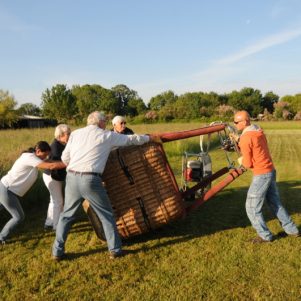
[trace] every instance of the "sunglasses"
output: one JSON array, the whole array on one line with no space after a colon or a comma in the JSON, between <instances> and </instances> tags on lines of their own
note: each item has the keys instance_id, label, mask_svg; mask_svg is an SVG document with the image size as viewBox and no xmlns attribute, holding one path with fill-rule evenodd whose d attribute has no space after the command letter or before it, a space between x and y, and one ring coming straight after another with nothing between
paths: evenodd
<instances>
[{"instance_id":1,"label":"sunglasses","mask_svg":"<svg viewBox=\"0 0 301 301\"><path fill-rule=\"evenodd\" d=\"M122 121L124 122L119 123L122 124L126 124L126 122Z\"/></svg>"}]
</instances>

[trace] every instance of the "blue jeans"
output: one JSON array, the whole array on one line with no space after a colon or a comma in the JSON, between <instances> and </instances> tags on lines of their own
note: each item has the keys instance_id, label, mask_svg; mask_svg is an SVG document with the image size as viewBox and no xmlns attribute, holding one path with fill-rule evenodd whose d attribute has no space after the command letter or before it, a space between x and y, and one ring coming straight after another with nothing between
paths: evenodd
<instances>
[{"instance_id":1,"label":"blue jeans","mask_svg":"<svg viewBox=\"0 0 301 301\"><path fill-rule=\"evenodd\" d=\"M246 201L246 211L249 219L252 225L255 229L260 237L266 240L272 240L272 234L268 228L264 220L262 212L262 208L265 200L269 206L272 211L279 220L284 231L288 234L298 234L298 229L288 214L286 210L282 205L276 183L276 170L265 174L253 176L252 182L249 188Z\"/></svg>"},{"instance_id":2,"label":"blue jeans","mask_svg":"<svg viewBox=\"0 0 301 301\"><path fill-rule=\"evenodd\" d=\"M25 216L19 200L17 196L6 188L0 180L0 204L9 212L12 217L11 218L5 225L2 230L0 234L0 240L1 240L5 241L6 239L13 230L18 224L24 220Z\"/></svg>"},{"instance_id":3,"label":"blue jeans","mask_svg":"<svg viewBox=\"0 0 301 301\"><path fill-rule=\"evenodd\" d=\"M86 175L67 173L65 193L65 202L63 211L60 216L56 231L56 238L53 245L52 251L54 256L62 256L64 253L64 247L71 225L74 220L74 216L77 210L82 203L84 199L89 200L91 206L102 223L109 251L121 252L121 241L118 233L114 216L110 201L99 176L91 175Z\"/></svg>"}]
</instances>

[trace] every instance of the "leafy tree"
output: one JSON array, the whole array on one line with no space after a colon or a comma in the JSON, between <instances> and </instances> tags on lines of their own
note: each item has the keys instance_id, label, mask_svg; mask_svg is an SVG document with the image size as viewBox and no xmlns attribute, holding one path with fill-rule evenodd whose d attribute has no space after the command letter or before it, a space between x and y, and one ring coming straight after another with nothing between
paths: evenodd
<instances>
[{"instance_id":1,"label":"leafy tree","mask_svg":"<svg viewBox=\"0 0 301 301\"><path fill-rule=\"evenodd\" d=\"M289 119L293 116L290 115L292 115L289 110L290 110L290 106L289 103L281 100L281 101L278 102L274 104L274 109L273 116L277 119Z\"/></svg>"},{"instance_id":2,"label":"leafy tree","mask_svg":"<svg viewBox=\"0 0 301 301\"><path fill-rule=\"evenodd\" d=\"M228 95L226 94L220 94L222 95L218 95L218 101L220 105L227 105L228 103Z\"/></svg>"},{"instance_id":3,"label":"leafy tree","mask_svg":"<svg viewBox=\"0 0 301 301\"><path fill-rule=\"evenodd\" d=\"M70 90L65 85L61 84L56 84L58 85L52 87L51 90L47 89L42 95L42 106L41 104L43 115L46 117L56 119L60 122L66 122L75 118L77 113L77 108L76 104L75 99Z\"/></svg>"},{"instance_id":4,"label":"leafy tree","mask_svg":"<svg viewBox=\"0 0 301 301\"><path fill-rule=\"evenodd\" d=\"M300 111L301 111L301 94L295 94L297 95L293 96L288 95L281 98L281 101L289 104L290 112L294 114L295 114Z\"/></svg>"},{"instance_id":5,"label":"leafy tree","mask_svg":"<svg viewBox=\"0 0 301 301\"><path fill-rule=\"evenodd\" d=\"M249 116L255 117L262 111L263 111L261 106L262 100L262 95L260 91L259 90L255 90L252 88L244 88L239 91L233 91L229 94L228 95L228 105L233 106L235 109L240 110L246 110L251 115Z\"/></svg>"},{"instance_id":6,"label":"leafy tree","mask_svg":"<svg viewBox=\"0 0 301 301\"><path fill-rule=\"evenodd\" d=\"M262 109L267 109L269 113L273 113L274 108L274 104L278 102L279 98L279 96L275 94L271 91L269 92L267 92L262 99L261 106L264 108Z\"/></svg>"},{"instance_id":7,"label":"leafy tree","mask_svg":"<svg viewBox=\"0 0 301 301\"><path fill-rule=\"evenodd\" d=\"M118 110L117 114L124 115L130 114L130 110L132 114L133 112L133 108L134 100L138 101L139 97L137 92L128 88L127 86L123 84L118 84L120 85L113 86L111 90L113 93L118 102ZM129 101L133 101L130 109L128 106ZM135 109L138 111L138 108Z\"/></svg>"},{"instance_id":8,"label":"leafy tree","mask_svg":"<svg viewBox=\"0 0 301 301\"><path fill-rule=\"evenodd\" d=\"M159 114L159 118L164 121L170 121L174 119L176 115L175 110L175 106L173 104L169 103L162 107L158 113Z\"/></svg>"},{"instance_id":9,"label":"leafy tree","mask_svg":"<svg viewBox=\"0 0 301 301\"><path fill-rule=\"evenodd\" d=\"M0 127L11 126L18 118L17 113L14 107L18 104L17 103L12 95L9 95L9 92L7 91L0 90Z\"/></svg>"},{"instance_id":10,"label":"leafy tree","mask_svg":"<svg viewBox=\"0 0 301 301\"><path fill-rule=\"evenodd\" d=\"M22 104L18 109L18 113L21 115L29 115L40 116L41 114L41 109L37 106L35 104L29 103L24 103L26 104Z\"/></svg>"},{"instance_id":11,"label":"leafy tree","mask_svg":"<svg viewBox=\"0 0 301 301\"><path fill-rule=\"evenodd\" d=\"M145 121L150 122L157 121L158 119L158 115L157 111L149 111L145 113L144 118Z\"/></svg>"},{"instance_id":12,"label":"leafy tree","mask_svg":"<svg viewBox=\"0 0 301 301\"><path fill-rule=\"evenodd\" d=\"M265 108L262 116L258 116L260 117L260 120L269 121L271 121L275 119L275 115L274 117L273 114L269 112L267 108ZM277 104L276 102L275 104Z\"/></svg>"},{"instance_id":13,"label":"leafy tree","mask_svg":"<svg viewBox=\"0 0 301 301\"><path fill-rule=\"evenodd\" d=\"M235 114L235 110L232 106L226 105L221 105L219 106L215 109L215 111L217 116L221 118L233 118L234 112Z\"/></svg>"},{"instance_id":14,"label":"leafy tree","mask_svg":"<svg viewBox=\"0 0 301 301\"><path fill-rule=\"evenodd\" d=\"M200 98L200 117L205 118L214 116L218 107L225 104L225 102L226 98L217 94L218 93L213 92L207 93L199 92Z\"/></svg>"},{"instance_id":15,"label":"leafy tree","mask_svg":"<svg viewBox=\"0 0 301 301\"><path fill-rule=\"evenodd\" d=\"M86 118L91 112L96 111L104 111L107 113L116 114L118 110L118 102L114 96L113 92L110 90L102 87L102 86L94 84L95 85L87 85L80 86L72 86L72 95L75 97L77 106L79 111L79 116L82 118Z\"/></svg>"},{"instance_id":16,"label":"leafy tree","mask_svg":"<svg viewBox=\"0 0 301 301\"><path fill-rule=\"evenodd\" d=\"M200 109L206 101L202 102L201 96L203 95L202 93L194 92L193 93L189 92L179 96L175 104L175 117L181 119L192 119L200 117Z\"/></svg>"},{"instance_id":17,"label":"leafy tree","mask_svg":"<svg viewBox=\"0 0 301 301\"><path fill-rule=\"evenodd\" d=\"M227 98L223 97L225 96L218 95L218 94L214 92L206 93L199 92L201 99L201 106L210 107L211 107L211 111L215 109L220 105L223 105L227 103Z\"/></svg>"},{"instance_id":18,"label":"leafy tree","mask_svg":"<svg viewBox=\"0 0 301 301\"><path fill-rule=\"evenodd\" d=\"M298 113L294 116L294 120L300 121L301 119L301 111L297 112Z\"/></svg>"},{"instance_id":19,"label":"leafy tree","mask_svg":"<svg viewBox=\"0 0 301 301\"><path fill-rule=\"evenodd\" d=\"M141 98L133 98L129 100L127 104L127 112L131 117L139 115L145 112L147 108L145 104Z\"/></svg>"},{"instance_id":20,"label":"leafy tree","mask_svg":"<svg viewBox=\"0 0 301 301\"><path fill-rule=\"evenodd\" d=\"M213 92L208 93L198 92L194 92L190 93L186 93L179 96L175 104L175 117L180 119L185 118L183 119L188 119L203 118L210 117L214 114L217 107L222 103L223 103L223 99L217 94Z\"/></svg>"},{"instance_id":21,"label":"leafy tree","mask_svg":"<svg viewBox=\"0 0 301 301\"><path fill-rule=\"evenodd\" d=\"M177 101L178 97L173 91L169 90L169 91L164 92L156 96L151 98L148 107L152 110L158 111L162 109L161 108L168 104L172 105L173 104Z\"/></svg>"}]
</instances>

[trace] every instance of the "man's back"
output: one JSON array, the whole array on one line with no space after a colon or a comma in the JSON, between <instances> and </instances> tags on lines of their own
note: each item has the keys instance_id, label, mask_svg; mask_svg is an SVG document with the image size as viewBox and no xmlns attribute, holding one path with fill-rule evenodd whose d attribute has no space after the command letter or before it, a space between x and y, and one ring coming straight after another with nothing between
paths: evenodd
<instances>
[{"instance_id":1,"label":"man's back","mask_svg":"<svg viewBox=\"0 0 301 301\"><path fill-rule=\"evenodd\" d=\"M90 172L103 173L107 159L112 148L129 145L141 145L149 141L149 136L145 135L123 135L107 130L101 128L95 125L89 125L84 128L73 131L71 134L65 149L62 155L62 161L68 166L66 170L71 170L81 172Z\"/></svg>"},{"instance_id":2,"label":"man's back","mask_svg":"<svg viewBox=\"0 0 301 301\"><path fill-rule=\"evenodd\" d=\"M95 125L89 125L85 127L74 131L70 136L69 140L65 149L62 155L62 161L68 164L67 170L73 170L83 172L93 172L102 173L104 169L106 162L112 147L116 144L120 143L121 145L125 144L127 140L126 136L118 135L118 137L112 137L112 132L110 131L104 130Z\"/></svg>"}]
</instances>

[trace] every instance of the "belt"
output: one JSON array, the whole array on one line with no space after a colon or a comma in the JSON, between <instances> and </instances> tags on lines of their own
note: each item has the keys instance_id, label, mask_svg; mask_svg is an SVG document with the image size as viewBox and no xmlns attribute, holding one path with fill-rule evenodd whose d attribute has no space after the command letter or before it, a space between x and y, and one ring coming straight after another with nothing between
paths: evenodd
<instances>
[{"instance_id":1,"label":"belt","mask_svg":"<svg viewBox=\"0 0 301 301\"><path fill-rule=\"evenodd\" d=\"M69 168L68 172L75 174L82 175L92 175L100 177L102 177L102 174L101 173L91 172L83 172L71 170Z\"/></svg>"}]
</instances>

